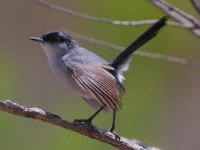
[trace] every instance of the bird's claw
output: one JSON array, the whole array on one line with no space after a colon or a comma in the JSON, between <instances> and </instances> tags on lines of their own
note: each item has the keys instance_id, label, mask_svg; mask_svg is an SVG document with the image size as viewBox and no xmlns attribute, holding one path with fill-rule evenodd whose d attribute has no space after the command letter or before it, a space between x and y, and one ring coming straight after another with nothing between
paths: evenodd
<instances>
[{"instance_id":1,"label":"bird's claw","mask_svg":"<svg viewBox=\"0 0 200 150\"><path fill-rule=\"evenodd\" d=\"M114 130L114 129L111 128L110 131L113 135L114 133L115 139L115 140L120 141L121 138L120 137Z\"/></svg>"},{"instance_id":2,"label":"bird's claw","mask_svg":"<svg viewBox=\"0 0 200 150\"><path fill-rule=\"evenodd\" d=\"M76 123L74 122L84 123L92 125L92 121L89 119L76 119L72 122Z\"/></svg>"}]
</instances>

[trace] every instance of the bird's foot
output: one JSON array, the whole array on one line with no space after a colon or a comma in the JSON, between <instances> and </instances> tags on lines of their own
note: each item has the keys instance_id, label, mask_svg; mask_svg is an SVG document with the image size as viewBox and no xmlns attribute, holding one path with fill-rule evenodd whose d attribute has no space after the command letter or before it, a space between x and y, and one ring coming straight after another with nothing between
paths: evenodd
<instances>
[{"instance_id":1,"label":"bird's foot","mask_svg":"<svg viewBox=\"0 0 200 150\"><path fill-rule=\"evenodd\" d=\"M92 125L92 119L90 118L86 119L76 119L72 122L74 122L84 123Z\"/></svg>"},{"instance_id":2,"label":"bird's foot","mask_svg":"<svg viewBox=\"0 0 200 150\"><path fill-rule=\"evenodd\" d=\"M116 140L119 141L120 141L121 138L120 137L114 130L114 128L111 128L110 131L113 135L114 134Z\"/></svg>"}]
</instances>

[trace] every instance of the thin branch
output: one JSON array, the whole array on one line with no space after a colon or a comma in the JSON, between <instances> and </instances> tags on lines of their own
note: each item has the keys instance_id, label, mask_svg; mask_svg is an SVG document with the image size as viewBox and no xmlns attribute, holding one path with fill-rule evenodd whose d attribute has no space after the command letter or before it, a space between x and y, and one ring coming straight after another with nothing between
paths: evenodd
<instances>
[{"instance_id":1,"label":"thin branch","mask_svg":"<svg viewBox=\"0 0 200 150\"><path fill-rule=\"evenodd\" d=\"M124 150L154 150L149 147L146 148L142 147L143 143L139 142L134 142L137 140L130 140L124 137L120 136L120 141L115 139L115 135L110 132L106 129L99 128L99 127L86 124L84 124L77 122L74 123L64 120L60 117L59 116L35 107L31 108L25 107L27 106L22 106L16 103L14 103L8 100L0 102L0 110L4 111L5 112L24 117L34 119L40 120L66 129L79 133L86 136L100 141L111 145L119 149Z\"/></svg>"},{"instance_id":2,"label":"thin branch","mask_svg":"<svg viewBox=\"0 0 200 150\"><path fill-rule=\"evenodd\" d=\"M178 58L170 56L168 56L160 54L148 52L138 51L137 50L134 54L139 56L151 58L159 59L163 61L172 62L170 63L175 63L183 65L186 65L191 67L200 68L200 63L187 60L187 59ZM121 51L125 49L125 47L123 47L113 44L98 40L84 35L79 34L62 29L63 30L67 33L76 38L78 38L82 40L83 40L96 44L109 48L115 49L116 50Z\"/></svg>"},{"instance_id":3,"label":"thin branch","mask_svg":"<svg viewBox=\"0 0 200 150\"><path fill-rule=\"evenodd\" d=\"M81 13L76 12L69 9L64 8L54 5L43 0L33 0L33 1L42 5L51 9L61 12L66 13L66 14L81 18L86 20L91 21L102 23L105 23L115 25L132 26L139 26L144 25L153 24L158 21L156 20L149 20L133 21L127 21L111 20L103 18L99 18L91 16ZM167 25L177 27L189 28L189 26L184 26L186 25L175 22L168 22Z\"/></svg>"},{"instance_id":4,"label":"thin branch","mask_svg":"<svg viewBox=\"0 0 200 150\"><path fill-rule=\"evenodd\" d=\"M191 0L191 2L198 13L200 14L200 7L199 3L195 0Z\"/></svg>"},{"instance_id":5,"label":"thin branch","mask_svg":"<svg viewBox=\"0 0 200 150\"><path fill-rule=\"evenodd\" d=\"M150 1L175 19L181 23L172 22L168 22L168 25L173 26L187 28L193 33L197 36L200 37L200 22L194 17L188 14L172 5L167 3L163 0L150 0ZM43 0L32 0L44 6L60 12L61 12L74 16L82 18L86 20L88 20L98 22L111 24L116 25L128 25L137 26L142 25L153 24L158 20L151 20L131 21L124 21L112 20L101 18L94 17L80 13L67 9L51 4ZM189 61L185 59L178 58L154 53L138 51L134 54L145 57L154 58L170 62L181 64L190 66L200 68L200 63ZM118 50L122 50L125 48L116 45L97 40L89 37L74 33L71 33L72 36L94 43L107 47L112 48ZM189 22L192 21L193 23Z\"/></svg>"},{"instance_id":6,"label":"thin branch","mask_svg":"<svg viewBox=\"0 0 200 150\"><path fill-rule=\"evenodd\" d=\"M200 22L197 20L199 19L197 19L193 16L187 13L172 5L168 3L163 0L152 0L150 1L155 1L156 3L156 1L163 4L163 5L167 6L169 10L173 11L181 15L192 22L198 25L200 25Z\"/></svg>"},{"instance_id":7,"label":"thin branch","mask_svg":"<svg viewBox=\"0 0 200 150\"><path fill-rule=\"evenodd\" d=\"M188 27L187 29L191 32L198 37L200 37L200 20L199 22L196 18L189 14L168 3L163 0L148 0L151 2L163 11L180 23L183 24Z\"/></svg>"}]
</instances>

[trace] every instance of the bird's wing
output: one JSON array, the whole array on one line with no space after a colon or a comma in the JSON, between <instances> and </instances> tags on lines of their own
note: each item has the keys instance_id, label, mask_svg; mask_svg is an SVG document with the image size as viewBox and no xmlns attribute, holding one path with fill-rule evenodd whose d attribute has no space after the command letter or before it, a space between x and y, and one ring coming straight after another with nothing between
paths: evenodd
<instances>
[{"instance_id":1,"label":"bird's wing","mask_svg":"<svg viewBox=\"0 0 200 150\"><path fill-rule=\"evenodd\" d=\"M121 96L124 92L124 88L114 76L114 75L110 73L110 71L114 71L114 68L108 65L107 64L103 65L102 64L98 65L97 64L93 65L89 64L90 65L77 65L72 67L71 70L73 76L75 80L80 87L84 90L90 93L92 99L96 100L102 106L106 106L111 111L115 109L115 110L119 110L120 109L122 105L120 100Z\"/></svg>"}]
</instances>

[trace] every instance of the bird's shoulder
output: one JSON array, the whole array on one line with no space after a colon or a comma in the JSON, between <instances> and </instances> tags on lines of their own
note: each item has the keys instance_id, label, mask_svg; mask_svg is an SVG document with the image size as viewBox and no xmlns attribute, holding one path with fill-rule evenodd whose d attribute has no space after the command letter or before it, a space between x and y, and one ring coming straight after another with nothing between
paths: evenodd
<instances>
[{"instance_id":1,"label":"bird's shoulder","mask_svg":"<svg viewBox=\"0 0 200 150\"><path fill-rule=\"evenodd\" d=\"M75 49L73 49L68 53L65 54L62 59L67 63L71 62L75 64L77 63L78 64L85 64L83 65L92 64L108 64L108 62L96 54L84 48L80 47L79 47Z\"/></svg>"}]
</instances>

